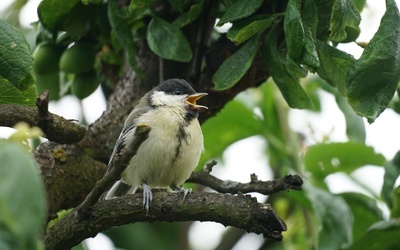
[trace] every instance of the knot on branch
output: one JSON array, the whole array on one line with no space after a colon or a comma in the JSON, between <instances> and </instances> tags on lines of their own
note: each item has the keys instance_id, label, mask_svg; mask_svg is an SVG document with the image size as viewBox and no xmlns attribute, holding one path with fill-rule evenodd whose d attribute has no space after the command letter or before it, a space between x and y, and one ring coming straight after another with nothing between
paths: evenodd
<instances>
[{"instance_id":1,"label":"knot on branch","mask_svg":"<svg viewBox=\"0 0 400 250\"><path fill-rule=\"evenodd\" d=\"M301 177L297 175L289 175L291 174L287 175L283 178L282 182L285 187L286 190L292 189L295 190L302 190L303 181Z\"/></svg>"},{"instance_id":2,"label":"knot on branch","mask_svg":"<svg viewBox=\"0 0 400 250\"><path fill-rule=\"evenodd\" d=\"M50 122L50 118L48 110L49 99L49 95L48 91L44 90L37 98L36 101L36 105L38 109L38 124L39 126L42 130L43 131L47 130L48 125Z\"/></svg>"}]
</instances>

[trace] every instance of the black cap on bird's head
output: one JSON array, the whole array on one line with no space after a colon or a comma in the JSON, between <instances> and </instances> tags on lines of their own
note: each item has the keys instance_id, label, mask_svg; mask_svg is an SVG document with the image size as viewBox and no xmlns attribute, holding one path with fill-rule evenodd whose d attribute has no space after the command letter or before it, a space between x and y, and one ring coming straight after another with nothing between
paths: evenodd
<instances>
[{"instance_id":1,"label":"black cap on bird's head","mask_svg":"<svg viewBox=\"0 0 400 250\"><path fill-rule=\"evenodd\" d=\"M187 108L190 110L194 110L207 109L207 107L205 106L196 104L196 101L201 98L207 95L207 93L196 93L196 92L188 82L182 79L168 79L155 88L154 91L161 91L169 95L186 96L185 104L187 104Z\"/></svg>"},{"instance_id":2,"label":"black cap on bird's head","mask_svg":"<svg viewBox=\"0 0 400 250\"><path fill-rule=\"evenodd\" d=\"M154 89L156 91L162 91L168 94L179 95L185 95L183 94L191 95L196 93L196 92L188 82L182 79L170 79L166 80Z\"/></svg>"}]
</instances>

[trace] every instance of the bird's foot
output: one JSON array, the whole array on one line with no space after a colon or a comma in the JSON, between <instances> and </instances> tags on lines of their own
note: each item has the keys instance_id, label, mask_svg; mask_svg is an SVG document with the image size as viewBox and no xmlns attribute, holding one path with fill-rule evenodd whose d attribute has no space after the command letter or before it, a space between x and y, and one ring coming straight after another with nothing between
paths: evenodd
<instances>
[{"instance_id":1,"label":"bird's foot","mask_svg":"<svg viewBox=\"0 0 400 250\"><path fill-rule=\"evenodd\" d=\"M144 183L142 183L143 191L143 208L146 209L146 215L148 215L149 208L153 197L152 194L151 188L146 184Z\"/></svg>"},{"instance_id":2,"label":"bird's foot","mask_svg":"<svg viewBox=\"0 0 400 250\"><path fill-rule=\"evenodd\" d=\"M179 193L183 193L183 200L185 200L185 197L192 192L192 189L191 188L187 189L181 187L175 186L171 186L170 188L174 191Z\"/></svg>"}]
</instances>

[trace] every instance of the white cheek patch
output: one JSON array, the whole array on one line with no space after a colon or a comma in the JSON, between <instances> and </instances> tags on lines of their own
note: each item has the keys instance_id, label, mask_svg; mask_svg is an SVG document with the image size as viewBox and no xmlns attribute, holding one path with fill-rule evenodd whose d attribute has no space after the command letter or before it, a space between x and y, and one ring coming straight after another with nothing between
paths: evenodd
<instances>
[{"instance_id":1,"label":"white cheek patch","mask_svg":"<svg viewBox=\"0 0 400 250\"><path fill-rule=\"evenodd\" d=\"M152 104L156 106L182 106L183 108L185 98L179 95L170 95L160 91L155 91L152 96Z\"/></svg>"}]
</instances>

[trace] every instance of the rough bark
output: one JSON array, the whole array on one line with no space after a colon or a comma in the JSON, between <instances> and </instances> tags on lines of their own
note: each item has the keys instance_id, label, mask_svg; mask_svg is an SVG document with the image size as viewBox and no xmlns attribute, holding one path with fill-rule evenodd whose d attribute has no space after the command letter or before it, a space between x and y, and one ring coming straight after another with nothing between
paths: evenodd
<instances>
[{"instance_id":1,"label":"rough bark","mask_svg":"<svg viewBox=\"0 0 400 250\"><path fill-rule=\"evenodd\" d=\"M183 194L161 192L154 192L153 197L153 202L150 207L148 216L142 206L142 196L138 194L125 196L110 200L102 201L96 204L93 208L91 216L84 220L80 220L76 212L72 211L69 215L60 220L56 225L49 230L44 239L46 249L50 250L55 249L60 250L65 249L69 249L86 238L93 237L98 233L111 227L130 223L141 222L151 222L161 221L172 222L195 221L212 221L220 223L226 226L232 226L269 237L278 240L282 239L281 232L286 230L286 225L275 213L271 207L267 204L258 203L256 199L249 196L237 196L215 193L194 193L190 194L183 200Z\"/></svg>"},{"instance_id":2,"label":"rough bark","mask_svg":"<svg viewBox=\"0 0 400 250\"><path fill-rule=\"evenodd\" d=\"M48 204L48 220L56 217L56 213L60 210L74 207L81 203L93 188L96 182L103 176L106 169L106 164L95 160L86 154L82 154L83 149L75 144L70 145L48 142L40 145L35 154L37 162L41 168L41 173L44 183L46 191Z\"/></svg>"}]
</instances>

